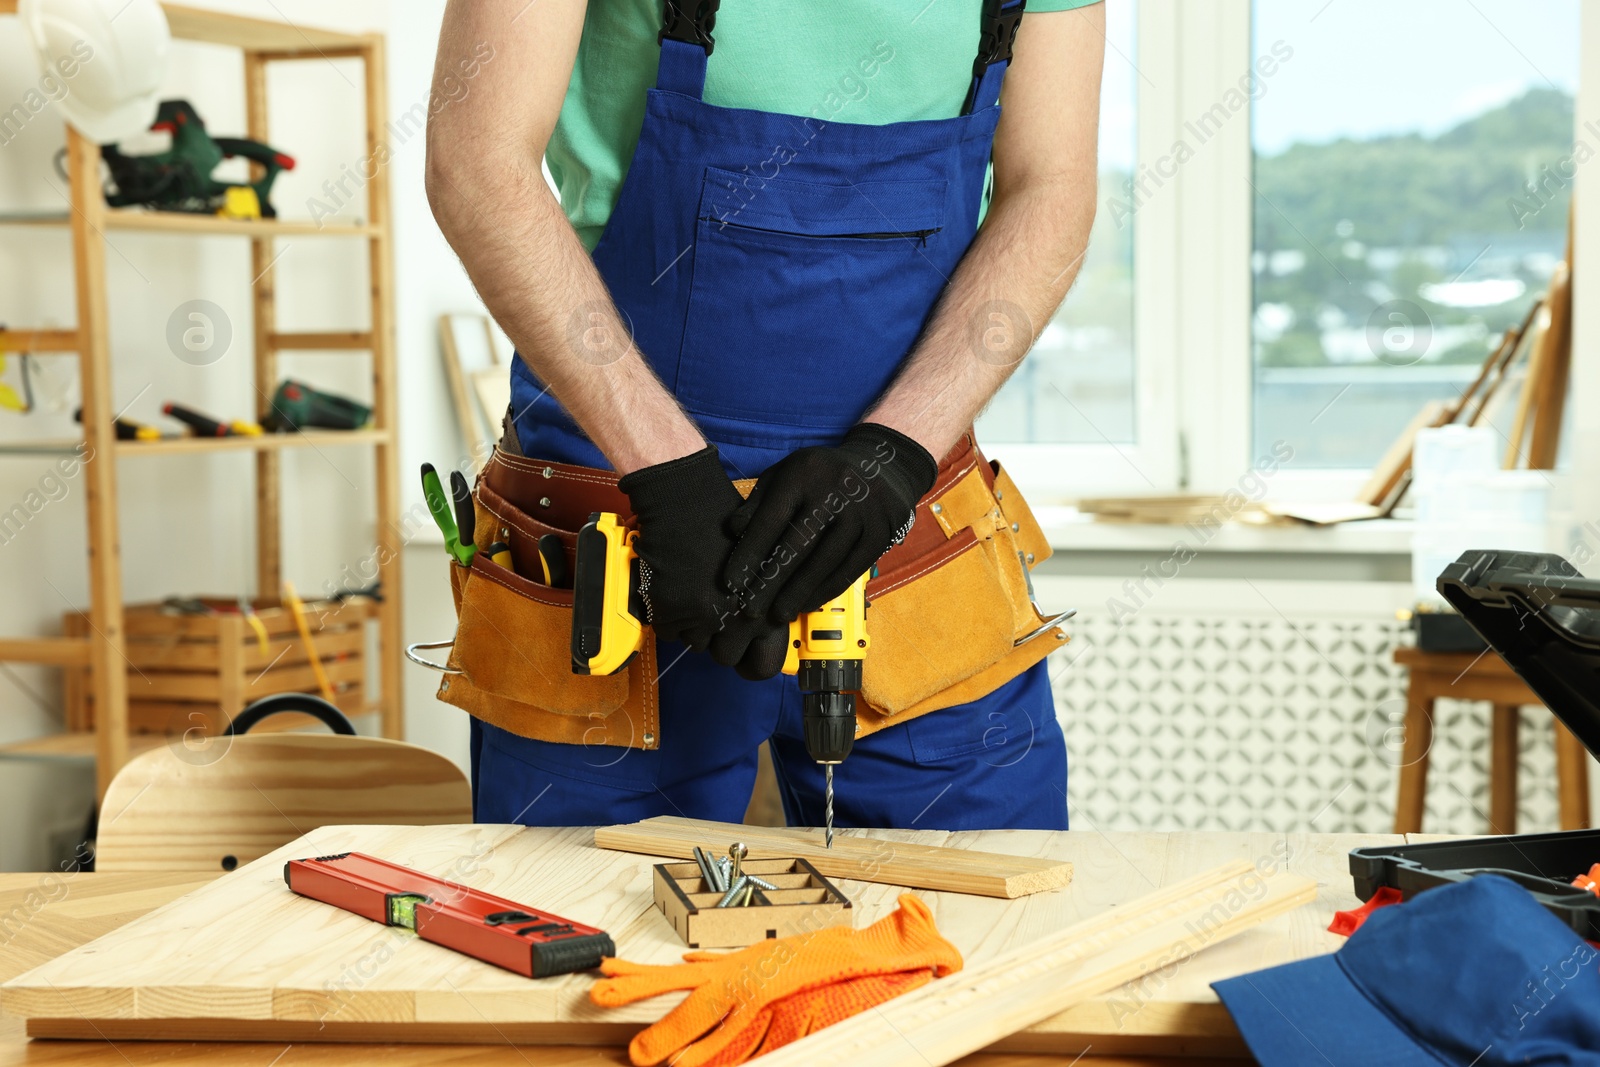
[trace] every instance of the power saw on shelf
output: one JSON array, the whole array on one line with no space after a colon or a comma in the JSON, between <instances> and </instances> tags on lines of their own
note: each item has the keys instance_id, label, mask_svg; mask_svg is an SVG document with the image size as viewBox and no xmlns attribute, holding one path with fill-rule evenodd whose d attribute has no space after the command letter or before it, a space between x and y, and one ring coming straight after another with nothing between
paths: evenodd
<instances>
[{"instance_id":1,"label":"power saw on shelf","mask_svg":"<svg viewBox=\"0 0 1600 1067\"><path fill-rule=\"evenodd\" d=\"M211 137L197 111L184 99L163 100L151 130L170 133L173 142L167 151L143 155L126 155L116 143L102 146L102 155L111 173L106 192L107 203L112 207L145 206L158 210L251 219L278 217L269 195L279 174L295 167L295 159L261 142L240 138ZM262 167L261 177L252 183L217 181L212 175L226 159L245 158Z\"/></svg>"}]
</instances>

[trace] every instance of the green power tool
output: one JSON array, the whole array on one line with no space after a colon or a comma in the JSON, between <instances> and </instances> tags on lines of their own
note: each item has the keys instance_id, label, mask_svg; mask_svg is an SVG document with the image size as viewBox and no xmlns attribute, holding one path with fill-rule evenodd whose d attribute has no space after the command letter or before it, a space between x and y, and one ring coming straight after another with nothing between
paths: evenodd
<instances>
[{"instance_id":1,"label":"green power tool","mask_svg":"<svg viewBox=\"0 0 1600 1067\"><path fill-rule=\"evenodd\" d=\"M186 100L175 99L161 102L152 130L170 133L173 143L168 151L146 155L125 155L116 144L103 145L102 154L110 172L111 184L107 191L107 203L114 208L139 205L167 211L249 218L276 218L276 212L269 198L273 184L281 172L295 168L295 159L262 143L241 138L212 138L196 110ZM243 157L263 167L263 174L255 183L220 182L211 176L225 159Z\"/></svg>"},{"instance_id":2,"label":"green power tool","mask_svg":"<svg viewBox=\"0 0 1600 1067\"><path fill-rule=\"evenodd\" d=\"M272 400L271 409L261 417L261 425L269 431L280 432L309 429L357 430L366 425L372 416L371 408L351 399L315 389L302 382L286 379L279 386Z\"/></svg>"}]
</instances>

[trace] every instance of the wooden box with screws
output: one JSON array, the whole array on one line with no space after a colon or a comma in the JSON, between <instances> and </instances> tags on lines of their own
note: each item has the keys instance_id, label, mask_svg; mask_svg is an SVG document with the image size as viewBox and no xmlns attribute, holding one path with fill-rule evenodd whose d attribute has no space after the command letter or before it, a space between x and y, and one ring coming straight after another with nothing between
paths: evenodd
<instances>
[{"instance_id":1,"label":"wooden box with screws","mask_svg":"<svg viewBox=\"0 0 1600 1067\"><path fill-rule=\"evenodd\" d=\"M654 902L690 949L746 947L759 941L812 932L828 927L853 925L852 903L804 859L745 860L742 871L776 887L762 890L749 905L717 907L725 895L708 884L694 861L659 864L654 866Z\"/></svg>"}]
</instances>

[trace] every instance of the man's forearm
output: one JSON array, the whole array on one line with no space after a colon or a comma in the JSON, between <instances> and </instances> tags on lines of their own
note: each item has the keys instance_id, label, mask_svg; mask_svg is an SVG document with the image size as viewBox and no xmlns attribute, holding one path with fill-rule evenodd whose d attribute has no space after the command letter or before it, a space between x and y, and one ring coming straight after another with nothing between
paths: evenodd
<instances>
[{"instance_id":1,"label":"man's forearm","mask_svg":"<svg viewBox=\"0 0 1600 1067\"><path fill-rule=\"evenodd\" d=\"M617 314L598 271L542 179L535 160L512 166L503 158L488 165L430 166L429 189L436 217L489 310L531 367L620 474L682 456L705 447L700 433L649 368Z\"/></svg>"},{"instance_id":2,"label":"man's forearm","mask_svg":"<svg viewBox=\"0 0 1600 1067\"><path fill-rule=\"evenodd\" d=\"M995 198L984 224L949 283L922 336L899 376L866 418L905 433L938 457L946 452L1018 366L1070 288L1082 261L1094 215L1095 191L1092 181L1042 184Z\"/></svg>"}]
</instances>

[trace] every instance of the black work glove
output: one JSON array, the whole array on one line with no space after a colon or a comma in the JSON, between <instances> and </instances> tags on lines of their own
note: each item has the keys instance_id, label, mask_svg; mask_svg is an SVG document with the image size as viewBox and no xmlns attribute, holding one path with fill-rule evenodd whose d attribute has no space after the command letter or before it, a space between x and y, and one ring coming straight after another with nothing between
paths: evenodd
<instances>
[{"instance_id":1,"label":"black work glove","mask_svg":"<svg viewBox=\"0 0 1600 1067\"><path fill-rule=\"evenodd\" d=\"M658 638L681 641L694 651L708 651L719 664L736 667L745 678L769 678L780 670L787 650L788 628L740 615L738 598L727 591L721 577L733 543L728 522L744 501L722 468L714 445L693 454L624 475L617 485L628 496L639 531L634 546L640 560L640 586L649 621Z\"/></svg>"},{"instance_id":2,"label":"black work glove","mask_svg":"<svg viewBox=\"0 0 1600 1067\"><path fill-rule=\"evenodd\" d=\"M747 501L734 514L730 529L739 536L725 572L730 587L745 599L743 615L786 624L803 611L814 610L842 593L908 532L917 502L932 488L937 474L937 460L913 439L885 426L866 422L852 428L837 447L808 447L796 451L763 472Z\"/></svg>"}]
</instances>

